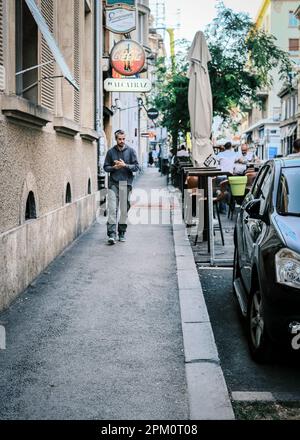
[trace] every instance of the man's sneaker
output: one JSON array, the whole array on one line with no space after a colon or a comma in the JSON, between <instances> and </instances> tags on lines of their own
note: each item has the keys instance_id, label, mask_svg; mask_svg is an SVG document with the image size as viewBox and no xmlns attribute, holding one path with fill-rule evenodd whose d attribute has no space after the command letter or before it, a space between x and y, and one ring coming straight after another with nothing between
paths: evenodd
<instances>
[{"instance_id":1,"label":"man's sneaker","mask_svg":"<svg viewBox=\"0 0 300 440\"><path fill-rule=\"evenodd\" d=\"M116 242L115 237L112 236L108 238L108 244L110 245L114 245Z\"/></svg>"},{"instance_id":2,"label":"man's sneaker","mask_svg":"<svg viewBox=\"0 0 300 440\"><path fill-rule=\"evenodd\" d=\"M119 233L119 241L122 242L126 242L125 234L123 233Z\"/></svg>"}]
</instances>

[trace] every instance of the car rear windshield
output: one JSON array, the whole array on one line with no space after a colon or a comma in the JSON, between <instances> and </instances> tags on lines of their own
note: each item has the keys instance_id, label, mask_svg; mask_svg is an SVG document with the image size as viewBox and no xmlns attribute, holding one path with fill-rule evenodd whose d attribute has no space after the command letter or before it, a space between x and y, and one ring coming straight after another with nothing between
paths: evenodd
<instances>
[{"instance_id":1,"label":"car rear windshield","mask_svg":"<svg viewBox=\"0 0 300 440\"><path fill-rule=\"evenodd\" d=\"M300 186L300 167L294 167L290 168L282 168L279 186L278 199L278 212L283 215L293 215L300 216L300 196L299 192Z\"/></svg>"}]
</instances>

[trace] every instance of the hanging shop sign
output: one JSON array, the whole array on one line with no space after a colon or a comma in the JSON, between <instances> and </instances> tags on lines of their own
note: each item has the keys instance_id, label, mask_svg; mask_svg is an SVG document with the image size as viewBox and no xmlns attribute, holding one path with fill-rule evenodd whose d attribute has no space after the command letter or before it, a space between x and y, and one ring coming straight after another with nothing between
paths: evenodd
<instances>
[{"instance_id":1,"label":"hanging shop sign","mask_svg":"<svg viewBox=\"0 0 300 440\"><path fill-rule=\"evenodd\" d=\"M154 139L156 138L156 134L153 132L142 132L141 135L141 137L149 138L150 139Z\"/></svg>"},{"instance_id":2,"label":"hanging shop sign","mask_svg":"<svg viewBox=\"0 0 300 440\"><path fill-rule=\"evenodd\" d=\"M136 29L136 10L130 10L122 8L113 8L111 9L107 9L105 13L106 17L105 26L107 29L114 33L121 34L125 34L131 32Z\"/></svg>"},{"instance_id":3,"label":"hanging shop sign","mask_svg":"<svg viewBox=\"0 0 300 440\"><path fill-rule=\"evenodd\" d=\"M147 116L148 114L149 119L154 120L158 118L159 114L158 110L154 108L152 108L147 111Z\"/></svg>"},{"instance_id":4,"label":"hanging shop sign","mask_svg":"<svg viewBox=\"0 0 300 440\"><path fill-rule=\"evenodd\" d=\"M127 76L132 76L140 72L144 68L146 58L144 49L139 43L133 40L126 39L118 42L113 48L110 55L111 65L116 71L122 75Z\"/></svg>"},{"instance_id":5,"label":"hanging shop sign","mask_svg":"<svg viewBox=\"0 0 300 440\"><path fill-rule=\"evenodd\" d=\"M104 89L109 92L139 92L143 93L151 91L152 85L151 81L148 79L121 79L107 78L104 83Z\"/></svg>"},{"instance_id":6,"label":"hanging shop sign","mask_svg":"<svg viewBox=\"0 0 300 440\"><path fill-rule=\"evenodd\" d=\"M156 133L152 131L147 131L149 132L143 132L141 133L141 137L146 137L151 139L155 139L156 137Z\"/></svg>"}]
</instances>

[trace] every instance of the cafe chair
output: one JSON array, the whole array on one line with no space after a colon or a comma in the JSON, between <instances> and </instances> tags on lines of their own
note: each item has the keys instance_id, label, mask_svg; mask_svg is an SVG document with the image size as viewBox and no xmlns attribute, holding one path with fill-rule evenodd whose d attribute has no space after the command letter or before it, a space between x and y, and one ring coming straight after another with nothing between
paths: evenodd
<instances>
[{"instance_id":1,"label":"cafe chair","mask_svg":"<svg viewBox=\"0 0 300 440\"><path fill-rule=\"evenodd\" d=\"M216 230L220 231L221 238L223 247L225 245L224 241L224 237L219 207L219 202L223 201L225 194L219 191L213 198L213 223L214 235ZM198 186L198 176L189 176L187 180L187 184L190 197L194 198L194 200L197 204L196 194ZM199 234L197 234L194 244L195 246L197 243ZM213 185L215 185L215 179L213 179ZM196 213L192 212L192 215ZM192 203L193 209L194 207ZM215 187L214 190L215 193Z\"/></svg>"},{"instance_id":2,"label":"cafe chair","mask_svg":"<svg viewBox=\"0 0 300 440\"><path fill-rule=\"evenodd\" d=\"M196 216L197 206L196 208L197 200L198 178L197 176L188 176L186 179L184 186L185 194L192 200L189 200L183 199L184 204L183 205L183 214L184 212L187 227L194 226L195 226L195 223L192 218Z\"/></svg>"},{"instance_id":3,"label":"cafe chair","mask_svg":"<svg viewBox=\"0 0 300 440\"><path fill-rule=\"evenodd\" d=\"M219 190L216 186L216 179L213 179L213 191L214 195L213 200L213 207L214 213L213 211L214 218L217 217L217 223L214 224L214 231L219 229L220 233L223 247L225 245L224 241L224 237L221 219L220 214L219 204L226 201L226 193L224 185L221 189L221 184Z\"/></svg>"},{"instance_id":4,"label":"cafe chair","mask_svg":"<svg viewBox=\"0 0 300 440\"><path fill-rule=\"evenodd\" d=\"M216 215L217 217L217 223L218 224L214 223L214 231L217 230L221 231L220 232L222 243L223 246L225 246L224 240L224 236L223 231L222 224L221 220L219 206L219 202L223 199L217 198L219 197L214 197L213 199L214 215L214 219Z\"/></svg>"}]
</instances>

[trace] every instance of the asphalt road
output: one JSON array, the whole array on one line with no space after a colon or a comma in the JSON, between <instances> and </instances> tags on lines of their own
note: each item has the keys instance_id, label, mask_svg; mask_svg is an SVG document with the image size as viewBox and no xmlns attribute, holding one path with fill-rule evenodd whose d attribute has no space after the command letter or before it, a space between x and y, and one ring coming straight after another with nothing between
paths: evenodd
<instances>
[{"instance_id":1,"label":"asphalt road","mask_svg":"<svg viewBox=\"0 0 300 440\"><path fill-rule=\"evenodd\" d=\"M300 389L299 358L294 358L288 357L286 353L281 353L275 363L271 365L258 365L252 360L248 351L244 322L240 314L237 302L232 291L232 270L223 269L219 270L199 268L199 272L204 294L213 328L214 333L225 378L230 392L265 392L278 393L282 398L284 395L287 400L292 399L300 399Z\"/></svg>"}]
</instances>

